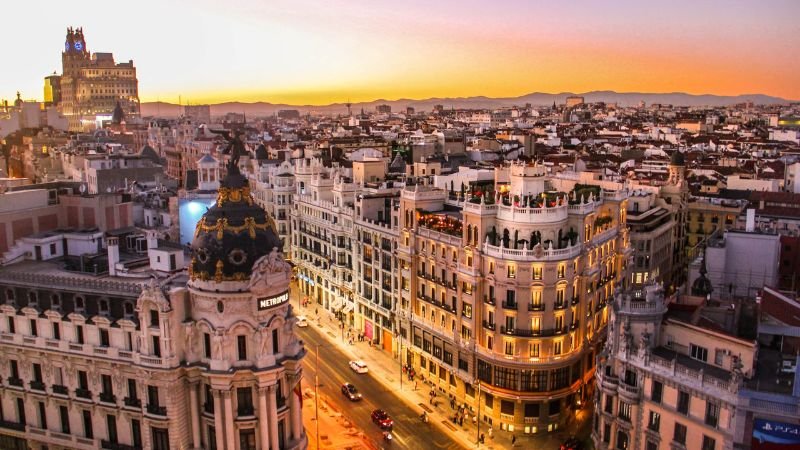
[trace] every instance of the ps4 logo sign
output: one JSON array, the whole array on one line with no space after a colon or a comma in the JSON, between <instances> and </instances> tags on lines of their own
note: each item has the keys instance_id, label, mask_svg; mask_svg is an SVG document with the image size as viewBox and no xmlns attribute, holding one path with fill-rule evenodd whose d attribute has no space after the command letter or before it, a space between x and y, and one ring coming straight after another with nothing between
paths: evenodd
<instances>
[{"instance_id":1,"label":"ps4 logo sign","mask_svg":"<svg viewBox=\"0 0 800 450\"><path fill-rule=\"evenodd\" d=\"M270 308L279 305L288 301L289 299L289 293L288 291L273 297L260 298L257 300L258 304L258 310L262 310Z\"/></svg>"}]
</instances>

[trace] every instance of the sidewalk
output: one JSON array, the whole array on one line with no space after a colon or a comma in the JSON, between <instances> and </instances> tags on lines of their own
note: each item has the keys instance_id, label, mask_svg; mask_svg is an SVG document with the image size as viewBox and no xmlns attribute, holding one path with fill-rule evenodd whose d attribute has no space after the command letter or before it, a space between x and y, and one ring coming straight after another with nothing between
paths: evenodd
<instances>
[{"instance_id":1,"label":"sidewalk","mask_svg":"<svg viewBox=\"0 0 800 450\"><path fill-rule=\"evenodd\" d=\"M418 389L414 391L414 383L405 378L400 388L401 369L399 361L394 360L392 355L378 346L373 348L366 342L355 342L351 345L343 341L339 322L327 311L319 307L320 318L319 325L314 310L319 306L312 303L306 308L301 307L296 284L292 283L290 292L292 305L301 314L305 315L310 325L319 329L326 340L353 359L360 359L366 363L371 373L399 398L419 414L424 410L428 412L430 422L462 446L466 448L476 448L477 435L477 425L465 420L462 426L453 424L451 418L454 413L446 397L437 396L436 406L430 405L428 394L431 387L423 380L418 380ZM520 431L513 433L516 437L515 448L531 448L556 449L568 436L579 435L579 431L588 430L586 423L591 417L586 408L578 412L576 419L571 421L564 429L555 432L526 435ZM480 432L485 435L485 442L478 448L489 449L511 449L512 434L495 428L489 438L489 424L480 423Z\"/></svg>"},{"instance_id":2,"label":"sidewalk","mask_svg":"<svg viewBox=\"0 0 800 450\"><path fill-rule=\"evenodd\" d=\"M373 450L378 449L364 433L355 428L333 405L328 403L324 395L319 396L319 427L320 431L319 446L317 448L315 409L314 389L306 388L303 393L303 419L307 435L309 450L327 449L334 450L345 450L366 449Z\"/></svg>"}]
</instances>

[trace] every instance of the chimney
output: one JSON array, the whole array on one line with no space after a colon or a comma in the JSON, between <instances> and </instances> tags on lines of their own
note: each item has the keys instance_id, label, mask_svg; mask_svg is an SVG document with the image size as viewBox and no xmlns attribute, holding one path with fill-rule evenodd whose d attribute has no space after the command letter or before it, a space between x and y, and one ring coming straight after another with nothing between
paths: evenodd
<instances>
[{"instance_id":1,"label":"chimney","mask_svg":"<svg viewBox=\"0 0 800 450\"><path fill-rule=\"evenodd\" d=\"M152 249L154 249L158 247L158 243L157 232L153 230L147 230L146 235L148 252Z\"/></svg>"},{"instance_id":2,"label":"chimney","mask_svg":"<svg viewBox=\"0 0 800 450\"><path fill-rule=\"evenodd\" d=\"M746 226L745 231L748 232L754 232L755 226L755 209L749 208L751 209L747 209L746 214Z\"/></svg>"},{"instance_id":3,"label":"chimney","mask_svg":"<svg viewBox=\"0 0 800 450\"><path fill-rule=\"evenodd\" d=\"M119 254L119 237L108 237L106 238L108 257L108 268L110 276L116 276L117 273L116 266L120 259Z\"/></svg>"}]
</instances>

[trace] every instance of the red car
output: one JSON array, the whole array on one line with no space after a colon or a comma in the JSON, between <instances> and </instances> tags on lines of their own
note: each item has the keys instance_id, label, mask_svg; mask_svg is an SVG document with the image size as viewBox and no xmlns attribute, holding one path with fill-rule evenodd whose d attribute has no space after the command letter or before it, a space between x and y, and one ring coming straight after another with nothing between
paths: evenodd
<instances>
[{"instance_id":1,"label":"red car","mask_svg":"<svg viewBox=\"0 0 800 450\"><path fill-rule=\"evenodd\" d=\"M371 417L372 421L376 424L382 429L391 429L393 425L393 421L386 412L380 409L377 409L372 412Z\"/></svg>"}]
</instances>

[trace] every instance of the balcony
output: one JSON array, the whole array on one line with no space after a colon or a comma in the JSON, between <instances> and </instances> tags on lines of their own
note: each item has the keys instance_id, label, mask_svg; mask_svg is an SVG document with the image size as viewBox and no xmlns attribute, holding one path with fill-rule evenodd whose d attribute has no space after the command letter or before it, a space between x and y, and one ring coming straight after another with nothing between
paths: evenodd
<instances>
[{"instance_id":1,"label":"balcony","mask_svg":"<svg viewBox=\"0 0 800 450\"><path fill-rule=\"evenodd\" d=\"M623 381L619 383L619 387L618 392L621 398L623 398L630 402L634 402L638 401L641 395L641 388L637 386L629 385Z\"/></svg>"},{"instance_id":2,"label":"balcony","mask_svg":"<svg viewBox=\"0 0 800 450\"><path fill-rule=\"evenodd\" d=\"M0 428L3 428L11 430L24 432L26 427L26 425L22 423L8 421L6 420L0 420Z\"/></svg>"},{"instance_id":3,"label":"balcony","mask_svg":"<svg viewBox=\"0 0 800 450\"><path fill-rule=\"evenodd\" d=\"M147 413L151 415L166 417L167 415L167 410L165 406L154 405L152 404L148 404L147 407Z\"/></svg>"},{"instance_id":4,"label":"balcony","mask_svg":"<svg viewBox=\"0 0 800 450\"><path fill-rule=\"evenodd\" d=\"M485 328L493 331L496 330L496 325L492 323L486 322L488 321L483 321L483 327Z\"/></svg>"},{"instance_id":5,"label":"balcony","mask_svg":"<svg viewBox=\"0 0 800 450\"><path fill-rule=\"evenodd\" d=\"M237 416L240 417L253 417L254 415L254 407L252 406L242 406L237 409Z\"/></svg>"},{"instance_id":6,"label":"balcony","mask_svg":"<svg viewBox=\"0 0 800 450\"><path fill-rule=\"evenodd\" d=\"M41 391L44 392L45 390L45 384L41 381L34 381L36 380L29 382L31 390Z\"/></svg>"},{"instance_id":7,"label":"balcony","mask_svg":"<svg viewBox=\"0 0 800 450\"><path fill-rule=\"evenodd\" d=\"M112 404L116 404L116 396L111 393L108 393L102 392L99 397L100 401L103 402Z\"/></svg>"},{"instance_id":8,"label":"balcony","mask_svg":"<svg viewBox=\"0 0 800 450\"><path fill-rule=\"evenodd\" d=\"M574 306L578 305L580 300L579 297L573 297L571 300L571 305Z\"/></svg>"},{"instance_id":9,"label":"balcony","mask_svg":"<svg viewBox=\"0 0 800 450\"><path fill-rule=\"evenodd\" d=\"M79 388L75 390L76 397L83 399L86 399L91 400L92 398L92 392L87 389Z\"/></svg>"},{"instance_id":10,"label":"balcony","mask_svg":"<svg viewBox=\"0 0 800 450\"><path fill-rule=\"evenodd\" d=\"M502 307L505 309L516 310L518 306L518 303L516 302L511 302L503 301L502 303Z\"/></svg>"},{"instance_id":11,"label":"balcony","mask_svg":"<svg viewBox=\"0 0 800 450\"><path fill-rule=\"evenodd\" d=\"M484 303L491 305L496 305L496 299L492 298L487 297L489 296L484 296Z\"/></svg>"},{"instance_id":12,"label":"balcony","mask_svg":"<svg viewBox=\"0 0 800 450\"><path fill-rule=\"evenodd\" d=\"M562 310L566 309L567 305L567 303L566 302L562 302L560 303L555 303L554 306L554 310Z\"/></svg>"},{"instance_id":13,"label":"balcony","mask_svg":"<svg viewBox=\"0 0 800 450\"><path fill-rule=\"evenodd\" d=\"M128 407L139 408L141 408L141 400L137 398L128 397L124 397L124 405Z\"/></svg>"},{"instance_id":14,"label":"balcony","mask_svg":"<svg viewBox=\"0 0 800 450\"><path fill-rule=\"evenodd\" d=\"M20 378L14 377L10 377L6 380L10 386L14 386L22 388L24 386L23 382Z\"/></svg>"},{"instance_id":15,"label":"balcony","mask_svg":"<svg viewBox=\"0 0 800 450\"><path fill-rule=\"evenodd\" d=\"M531 303L529 304L528 305L528 311L533 311L540 312L545 311L546 308L544 303L535 304Z\"/></svg>"},{"instance_id":16,"label":"balcony","mask_svg":"<svg viewBox=\"0 0 800 450\"><path fill-rule=\"evenodd\" d=\"M61 395L68 396L68 389L66 386L60 385L52 385L52 390L53 394L57 394Z\"/></svg>"}]
</instances>

